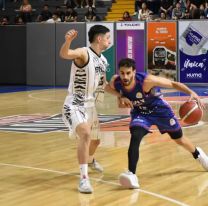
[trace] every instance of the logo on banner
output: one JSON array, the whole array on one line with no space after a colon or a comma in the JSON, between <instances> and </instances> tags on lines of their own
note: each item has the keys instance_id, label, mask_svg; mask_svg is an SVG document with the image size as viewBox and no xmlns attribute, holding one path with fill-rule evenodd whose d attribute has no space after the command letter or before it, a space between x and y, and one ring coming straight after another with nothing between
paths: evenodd
<instances>
[{"instance_id":1,"label":"logo on banner","mask_svg":"<svg viewBox=\"0 0 208 206\"><path fill-rule=\"evenodd\" d=\"M185 38L188 45L192 46L193 44L198 45L201 41L203 37L198 33L195 31L191 29L193 28L188 28L186 33L185 34L184 38Z\"/></svg>"},{"instance_id":2,"label":"logo on banner","mask_svg":"<svg viewBox=\"0 0 208 206\"><path fill-rule=\"evenodd\" d=\"M128 44L126 45L128 45L127 52L127 57L129 58L133 58L133 37L132 36L128 36L127 39Z\"/></svg>"},{"instance_id":3,"label":"logo on banner","mask_svg":"<svg viewBox=\"0 0 208 206\"><path fill-rule=\"evenodd\" d=\"M205 67L206 61L206 59L202 59L202 62L193 61L187 58L184 63L183 68L181 70L183 71L187 69L191 69L193 68L200 69L204 69L202 70L206 71L206 65Z\"/></svg>"},{"instance_id":4,"label":"logo on banner","mask_svg":"<svg viewBox=\"0 0 208 206\"><path fill-rule=\"evenodd\" d=\"M188 79L202 79L203 77L202 73L187 73L186 76Z\"/></svg>"}]
</instances>

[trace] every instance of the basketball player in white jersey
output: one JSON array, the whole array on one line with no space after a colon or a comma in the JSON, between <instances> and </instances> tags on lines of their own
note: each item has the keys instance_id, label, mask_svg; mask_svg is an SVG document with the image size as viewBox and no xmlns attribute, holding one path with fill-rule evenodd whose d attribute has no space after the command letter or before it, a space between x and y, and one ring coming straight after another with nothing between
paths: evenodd
<instances>
[{"instance_id":1,"label":"basketball player in white jersey","mask_svg":"<svg viewBox=\"0 0 208 206\"><path fill-rule=\"evenodd\" d=\"M71 70L70 80L68 90L68 94L65 100L63 110L63 117L64 121L72 132L77 138L78 144L77 154L80 167L80 181L78 189L81 193L92 193L93 189L90 183L88 175L88 164L90 162L89 166L97 170L102 172L103 169L99 163L94 160L93 156L97 147L100 143L99 136L99 123L95 106L96 96L96 91L104 92L103 91L105 80L105 72L108 64L106 59L101 53L108 48L110 44L110 31L107 27L100 25L95 25L88 31L89 40L91 44L89 48L87 47L72 49L70 47L72 42L77 36L78 32L74 30L68 31L65 36L65 42L62 46L60 52L60 56L65 59L73 60Z\"/></svg>"}]
</instances>

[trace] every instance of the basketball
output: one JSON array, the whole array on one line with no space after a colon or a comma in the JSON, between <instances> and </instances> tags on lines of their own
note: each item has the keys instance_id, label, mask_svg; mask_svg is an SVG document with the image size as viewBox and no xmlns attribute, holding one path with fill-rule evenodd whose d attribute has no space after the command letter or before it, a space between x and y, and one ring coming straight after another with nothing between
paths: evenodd
<instances>
[{"instance_id":1,"label":"basketball","mask_svg":"<svg viewBox=\"0 0 208 206\"><path fill-rule=\"evenodd\" d=\"M188 101L186 102L180 106L179 113L179 115L183 122L187 123L188 124L196 124L201 120L203 113L202 109L200 109L196 101Z\"/></svg>"}]
</instances>

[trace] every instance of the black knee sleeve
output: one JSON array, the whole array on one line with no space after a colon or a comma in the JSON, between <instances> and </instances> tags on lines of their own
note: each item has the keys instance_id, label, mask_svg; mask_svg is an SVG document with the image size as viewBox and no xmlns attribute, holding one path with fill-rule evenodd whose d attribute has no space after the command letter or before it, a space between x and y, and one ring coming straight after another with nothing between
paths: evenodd
<instances>
[{"instance_id":1,"label":"black knee sleeve","mask_svg":"<svg viewBox=\"0 0 208 206\"><path fill-rule=\"evenodd\" d=\"M180 128L179 130L172 132L168 132L168 133L172 139L178 139L182 137L183 135L182 129Z\"/></svg>"},{"instance_id":2,"label":"black knee sleeve","mask_svg":"<svg viewBox=\"0 0 208 206\"><path fill-rule=\"evenodd\" d=\"M147 130L142 127L138 126L130 128L131 135L130 146L129 144L128 155L128 169L133 173L137 172L136 171L136 168L139 157L139 147L142 139L148 132Z\"/></svg>"}]
</instances>

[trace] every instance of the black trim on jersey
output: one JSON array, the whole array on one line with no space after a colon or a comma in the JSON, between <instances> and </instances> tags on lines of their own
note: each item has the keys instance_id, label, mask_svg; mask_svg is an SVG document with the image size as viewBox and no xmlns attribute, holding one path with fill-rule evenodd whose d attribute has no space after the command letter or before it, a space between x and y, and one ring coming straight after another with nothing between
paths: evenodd
<instances>
[{"instance_id":1,"label":"black trim on jersey","mask_svg":"<svg viewBox=\"0 0 208 206\"><path fill-rule=\"evenodd\" d=\"M87 64L85 64L81 67L77 65L75 61L73 61L76 67L81 68L83 68L88 65L90 57L89 56L89 52L87 50L88 57L88 61L85 63Z\"/></svg>"},{"instance_id":2,"label":"black trim on jersey","mask_svg":"<svg viewBox=\"0 0 208 206\"><path fill-rule=\"evenodd\" d=\"M99 55L90 47L89 47L92 52L96 54L100 59L101 55Z\"/></svg>"}]
</instances>

